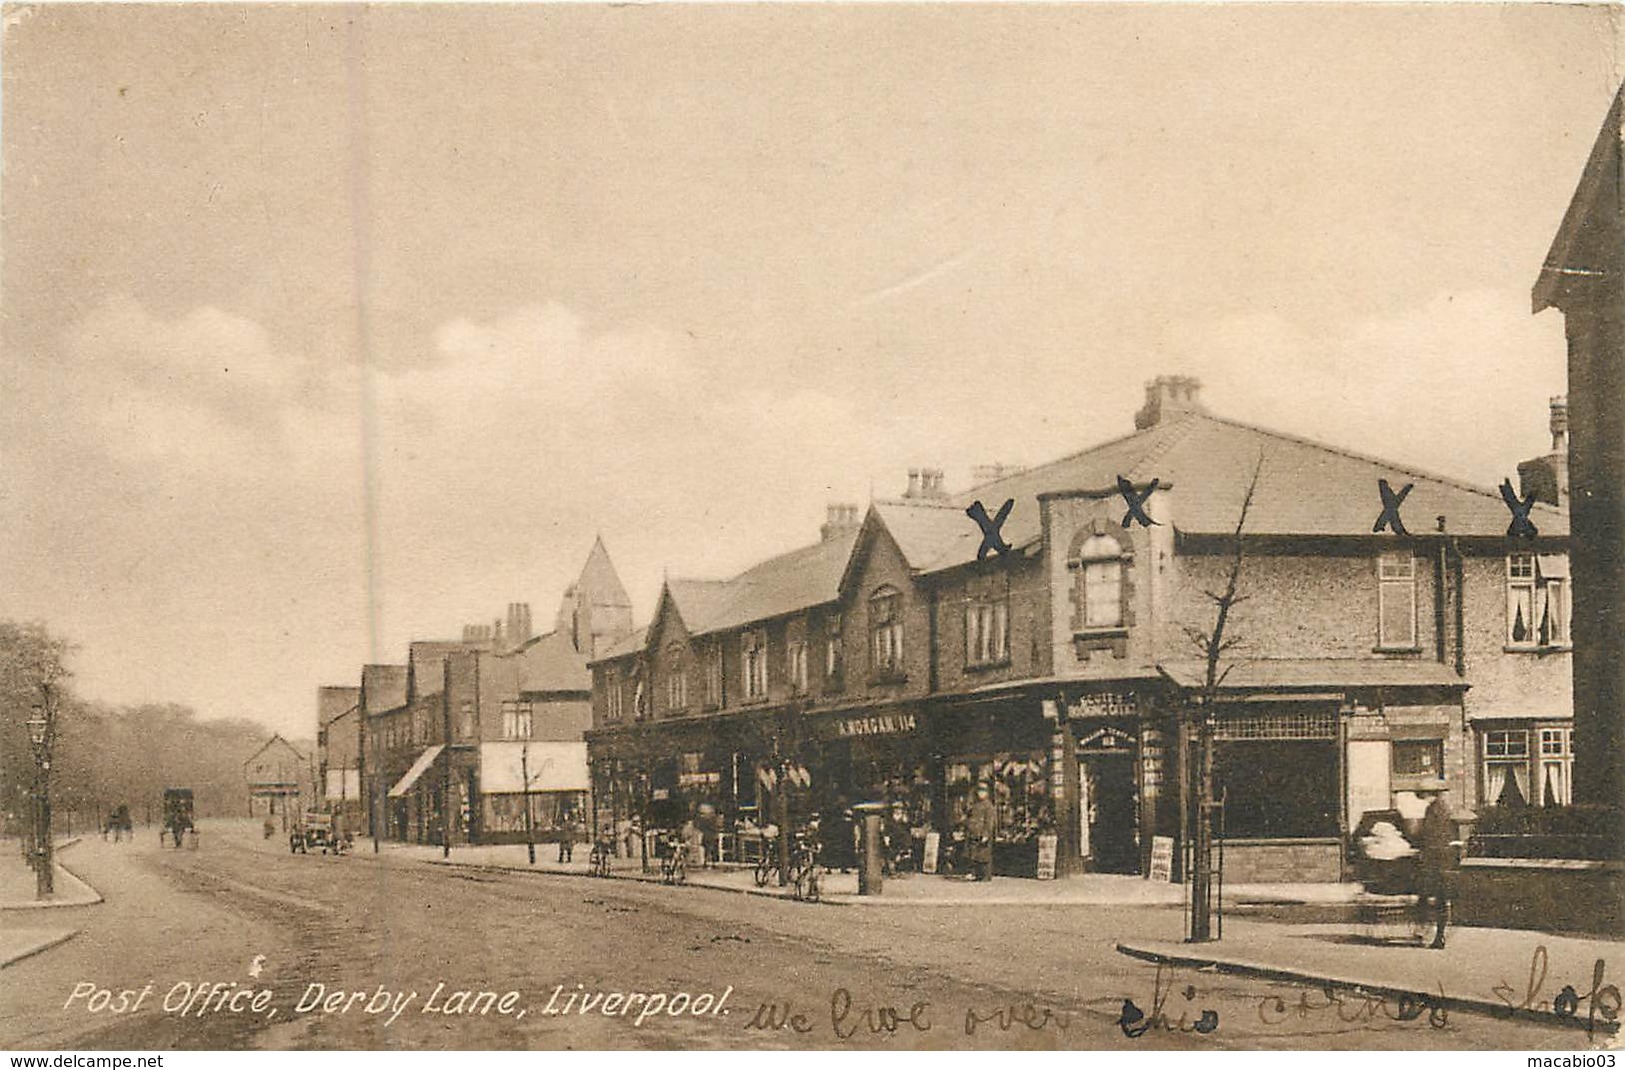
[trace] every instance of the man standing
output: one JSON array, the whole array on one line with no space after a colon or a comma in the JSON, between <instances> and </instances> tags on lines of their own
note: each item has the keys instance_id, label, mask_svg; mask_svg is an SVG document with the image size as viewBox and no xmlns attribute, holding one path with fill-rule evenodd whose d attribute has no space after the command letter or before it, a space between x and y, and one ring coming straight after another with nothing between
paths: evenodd
<instances>
[{"instance_id":1,"label":"man standing","mask_svg":"<svg viewBox=\"0 0 1625 1070\"><path fill-rule=\"evenodd\" d=\"M1435 928L1435 935L1430 947L1443 950L1450 909L1451 887L1456 861L1454 844L1455 824L1445 797L1447 786L1443 781L1435 781L1416 793L1430 799L1418 835L1419 859L1419 907L1431 911Z\"/></svg>"},{"instance_id":2,"label":"man standing","mask_svg":"<svg viewBox=\"0 0 1625 1070\"><path fill-rule=\"evenodd\" d=\"M978 881L990 881L993 850L993 842L997 829L997 812L990 798L990 789L986 783L979 783L976 790L976 800L969 812L966 824L966 833L973 875L972 879Z\"/></svg>"}]
</instances>

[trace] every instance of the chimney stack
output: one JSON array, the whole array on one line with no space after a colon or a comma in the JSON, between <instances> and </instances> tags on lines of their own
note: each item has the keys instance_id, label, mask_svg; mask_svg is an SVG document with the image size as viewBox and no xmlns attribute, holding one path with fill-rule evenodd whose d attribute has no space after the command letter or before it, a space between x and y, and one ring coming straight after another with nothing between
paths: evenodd
<instances>
[{"instance_id":1,"label":"chimney stack","mask_svg":"<svg viewBox=\"0 0 1625 1070\"><path fill-rule=\"evenodd\" d=\"M858 505L843 503L832 503L827 505L826 520L820 529L821 541L826 542L856 530L860 523Z\"/></svg>"},{"instance_id":2,"label":"chimney stack","mask_svg":"<svg viewBox=\"0 0 1625 1070\"><path fill-rule=\"evenodd\" d=\"M1201 384L1196 378L1188 376L1159 376L1146 384L1146 401L1136 414L1134 420L1136 430L1146 430L1185 413L1203 413L1207 412L1199 397Z\"/></svg>"},{"instance_id":3,"label":"chimney stack","mask_svg":"<svg viewBox=\"0 0 1625 1070\"><path fill-rule=\"evenodd\" d=\"M1568 419L1566 395L1549 398L1549 426L1552 437L1552 448L1550 454L1519 463L1518 470L1521 496L1534 495L1536 500L1552 505L1567 506L1569 494Z\"/></svg>"},{"instance_id":4,"label":"chimney stack","mask_svg":"<svg viewBox=\"0 0 1625 1070\"><path fill-rule=\"evenodd\" d=\"M908 471L908 485L904 497L913 499L919 496L921 484L921 471L917 468L910 468Z\"/></svg>"}]
</instances>

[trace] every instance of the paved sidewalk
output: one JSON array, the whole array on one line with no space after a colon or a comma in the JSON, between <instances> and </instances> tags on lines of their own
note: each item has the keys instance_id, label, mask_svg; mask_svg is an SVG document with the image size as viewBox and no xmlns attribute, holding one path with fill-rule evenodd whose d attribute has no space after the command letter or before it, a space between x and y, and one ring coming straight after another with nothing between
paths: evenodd
<instances>
[{"instance_id":1,"label":"paved sidewalk","mask_svg":"<svg viewBox=\"0 0 1625 1070\"><path fill-rule=\"evenodd\" d=\"M880 896L859 896L856 873L824 873L821 900L827 904L873 907L928 907L981 905L1061 906L1106 905L1177 906L1183 903L1183 889L1180 885L1152 882L1136 876L1086 874L1053 881L1006 877L977 883L960 878L916 873L884 880ZM558 863L556 844L537 845L535 866L528 863L525 845L486 845L454 847L446 858L440 847L382 842L378 856L381 860L471 866L509 871L588 876L588 846L578 846L570 863ZM1260 884L1227 886L1226 900L1238 904L1344 903L1351 900L1359 886L1342 884ZM725 864L707 869L689 868L686 882L689 886L780 898L793 898L793 891L773 883L757 888L751 867ZM613 859L614 878L660 882L658 864L651 861L651 870L645 873L637 859ZM356 854L372 856L371 841L357 841Z\"/></svg>"},{"instance_id":2,"label":"paved sidewalk","mask_svg":"<svg viewBox=\"0 0 1625 1070\"><path fill-rule=\"evenodd\" d=\"M1548 935L1530 931L1464 927L1452 928L1442 951L1409 944L1397 927L1360 925L1295 925L1225 919L1223 940L1205 944L1125 940L1117 949L1128 956L1180 968L1207 970L1385 996L1392 1011L1401 998L1411 1001L1425 996L1427 1005L1474 1010L1510 1018L1565 1019L1602 1037L1615 1030L1625 942ZM1592 992L1601 992L1593 1009Z\"/></svg>"},{"instance_id":3,"label":"paved sidewalk","mask_svg":"<svg viewBox=\"0 0 1625 1070\"><path fill-rule=\"evenodd\" d=\"M53 880L54 894L49 900L36 899L36 875L9 842L0 858L0 910L34 910L88 905L102 902L102 896L61 864L60 858L63 851L79 841L75 838L55 844L56 861Z\"/></svg>"},{"instance_id":4,"label":"paved sidewalk","mask_svg":"<svg viewBox=\"0 0 1625 1070\"><path fill-rule=\"evenodd\" d=\"M7 928L0 930L0 970L63 943L77 935L79 930L71 928Z\"/></svg>"}]
</instances>

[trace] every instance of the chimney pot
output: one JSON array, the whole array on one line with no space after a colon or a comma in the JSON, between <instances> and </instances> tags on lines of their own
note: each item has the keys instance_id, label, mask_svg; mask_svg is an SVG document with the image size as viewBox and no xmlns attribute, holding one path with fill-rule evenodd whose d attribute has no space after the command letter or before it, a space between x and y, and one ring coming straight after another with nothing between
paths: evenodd
<instances>
[{"instance_id":1,"label":"chimney pot","mask_svg":"<svg viewBox=\"0 0 1625 1070\"><path fill-rule=\"evenodd\" d=\"M913 498L919 495L921 487L921 471L917 468L910 468L908 471L908 486L905 493L905 497Z\"/></svg>"}]
</instances>

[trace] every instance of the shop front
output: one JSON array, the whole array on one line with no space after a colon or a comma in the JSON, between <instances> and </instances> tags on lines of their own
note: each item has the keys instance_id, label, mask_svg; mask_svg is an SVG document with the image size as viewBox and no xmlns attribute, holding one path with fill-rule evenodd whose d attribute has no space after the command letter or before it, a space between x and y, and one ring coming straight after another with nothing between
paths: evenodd
<instances>
[{"instance_id":1,"label":"shop front","mask_svg":"<svg viewBox=\"0 0 1625 1070\"><path fill-rule=\"evenodd\" d=\"M1179 834L1177 776L1170 740L1176 736L1173 721L1154 686L1095 688L1067 695L1060 750L1065 754L1067 850L1079 869L1090 872L1132 875L1147 873L1156 837L1168 838L1171 846Z\"/></svg>"},{"instance_id":2,"label":"shop front","mask_svg":"<svg viewBox=\"0 0 1625 1070\"><path fill-rule=\"evenodd\" d=\"M754 830L767 793L759 775L786 735L783 710L765 710L742 714L685 718L596 730L588 735L592 788L591 813L601 835L614 839L623 853L635 855L648 848L640 842L652 832L678 830L692 820L722 861L738 860L740 826Z\"/></svg>"},{"instance_id":3,"label":"shop front","mask_svg":"<svg viewBox=\"0 0 1625 1070\"><path fill-rule=\"evenodd\" d=\"M936 827L946 833L949 860L956 864L965 822L976 797L977 784L988 783L997 819L994 847L994 874L1031 877L1039 875L1041 841L1052 836L1059 842L1060 813L1066 797L1067 776L1058 774L1065 758L1055 759L1058 725L1045 717L1045 707L1039 700L1020 693L981 700L969 705L933 711L933 741L942 769L935 811Z\"/></svg>"}]
</instances>

